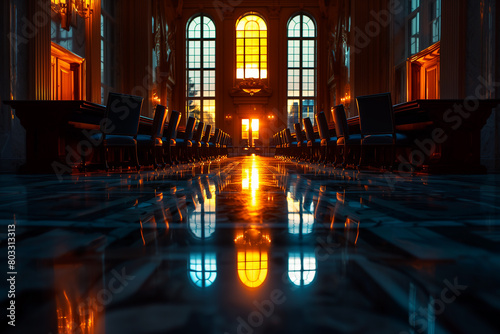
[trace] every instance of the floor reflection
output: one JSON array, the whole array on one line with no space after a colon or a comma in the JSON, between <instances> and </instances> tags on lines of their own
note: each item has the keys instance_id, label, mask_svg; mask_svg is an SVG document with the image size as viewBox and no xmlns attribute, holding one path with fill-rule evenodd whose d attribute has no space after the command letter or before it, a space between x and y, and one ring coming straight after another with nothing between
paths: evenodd
<instances>
[{"instance_id":1,"label":"floor reflection","mask_svg":"<svg viewBox=\"0 0 500 334\"><path fill-rule=\"evenodd\" d=\"M216 254L212 252L207 253L191 253L189 260L189 276L192 282L197 286L201 288L210 287L208 286L212 285L217 277L217 265Z\"/></svg>"},{"instance_id":2,"label":"floor reflection","mask_svg":"<svg viewBox=\"0 0 500 334\"><path fill-rule=\"evenodd\" d=\"M250 288L256 288L262 285L266 279L268 271L268 253L271 242L270 236L266 233L256 228L250 228L238 232L235 240L237 255L237 266L238 276L241 282L246 286Z\"/></svg>"},{"instance_id":3,"label":"floor reflection","mask_svg":"<svg viewBox=\"0 0 500 334\"><path fill-rule=\"evenodd\" d=\"M289 254L288 263L288 275L292 283L297 286L304 286L308 285L312 283L316 275L316 257L314 251L293 252Z\"/></svg>"},{"instance_id":4,"label":"floor reflection","mask_svg":"<svg viewBox=\"0 0 500 334\"><path fill-rule=\"evenodd\" d=\"M216 163L176 166L164 172L83 176L56 181L43 176L5 179L0 176L0 219L7 224L16 223L19 275L16 287L18 331L24 333L251 333L330 333L343 332L414 333L497 332L493 314L498 314L500 267L498 252L500 206L497 195L500 179L488 176L446 176L403 179L397 175L356 175L337 170L269 158L249 156L222 160ZM454 295L451 287L465 287Z\"/></svg>"}]
</instances>

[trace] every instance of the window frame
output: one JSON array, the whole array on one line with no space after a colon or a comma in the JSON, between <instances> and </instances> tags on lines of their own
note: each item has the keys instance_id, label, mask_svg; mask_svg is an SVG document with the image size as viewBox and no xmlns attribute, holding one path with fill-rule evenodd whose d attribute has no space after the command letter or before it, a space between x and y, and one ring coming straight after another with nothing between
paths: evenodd
<instances>
[{"instance_id":1,"label":"window frame","mask_svg":"<svg viewBox=\"0 0 500 334\"><path fill-rule=\"evenodd\" d=\"M252 78L259 80L268 80L269 75L268 66L269 62L268 55L268 24L265 19L262 15L256 12L249 12L244 14L236 21L235 28L235 65L236 70L235 72L237 81L243 81ZM259 52L258 55L258 70L259 76L257 77L246 76L246 72L247 56L245 50L247 46L246 41L247 37L245 33L243 37L238 37L238 31L247 31L245 30L238 30L238 26L243 19L248 16L256 16L262 20L265 25L265 30L259 30L258 45ZM243 77L239 77L238 70L239 70L238 66L241 62L238 61L238 56L243 55L243 69ZM241 54L238 53L238 41L242 39L243 41L243 53ZM262 76L262 72L263 70L267 71L265 77ZM266 31L265 38L261 34L262 31ZM263 54L261 50L265 48L265 54ZM265 39L265 46L262 45L262 43ZM266 57L264 62L261 58Z\"/></svg>"},{"instance_id":2,"label":"window frame","mask_svg":"<svg viewBox=\"0 0 500 334\"><path fill-rule=\"evenodd\" d=\"M217 112L216 105L216 66L217 54L216 50L217 36L217 31L215 22L212 17L205 13L197 13L190 18L185 25L186 46L185 76L186 80L185 97L185 108L187 117L192 116L199 121L212 125L212 132L214 132L216 127ZM199 72L199 96L189 96L189 84L190 72ZM199 57L199 67L190 67L190 42L199 42L199 55L194 55ZM199 37L190 37L190 32L189 28L193 21L200 17L199 30ZM205 49L204 42L213 42L213 61L209 60L205 62ZM205 89L205 72L210 71L213 73L212 80L214 80L206 85L213 83L213 90L213 94L209 95L206 93L212 91ZM205 37L204 34L205 19L208 19L213 25L214 33L214 37ZM194 113L190 113L189 108L189 101L197 101L200 109L199 119ZM207 108L213 108L213 116L212 121L208 120L205 114ZM206 66L205 63L210 63L214 66ZM212 56L209 53L207 57Z\"/></svg>"},{"instance_id":3,"label":"window frame","mask_svg":"<svg viewBox=\"0 0 500 334\"><path fill-rule=\"evenodd\" d=\"M286 73L287 77L287 96L287 123L288 127L293 128L293 124L290 123L290 108L296 104L289 104L298 102L298 119L300 123L304 117L303 110L307 105L303 102L312 100L314 104L313 105L312 117L308 116L313 124L315 125L315 115L317 111L317 71L318 65L317 61L318 55L318 30L316 20L310 13L300 12L292 15L288 21L286 27L287 44L286 45L287 49L286 53L287 65L287 69ZM313 67L304 67L304 41L313 41ZM304 95L304 70L313 70L313 95ZM299 55L298 67L296 66L290 66L290 41L298 41ZM305 17L309 18L314 26L314 37L304 37L304 31L303 26ZM290 90L290 71L298 71L298 88L298 95L293 95L294 90ZM293 36L291 37L289 33L291 28L290 25L296 17L300 17L299 26L300 24L300 32L299 37Z\"/></svg>"}]
</instances>

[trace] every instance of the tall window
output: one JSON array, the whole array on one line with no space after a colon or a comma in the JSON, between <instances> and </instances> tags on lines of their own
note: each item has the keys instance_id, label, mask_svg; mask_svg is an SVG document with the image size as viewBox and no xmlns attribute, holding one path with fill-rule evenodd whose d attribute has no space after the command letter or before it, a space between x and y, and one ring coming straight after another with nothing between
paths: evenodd
<instances>
[{"instance_id":1,"label":"tall window","mask_svg":"<svg viewBox=\"0 0 500 334\"><path fill-rule=\"evenodd\" d=\"M441 0L434 0L430 5L430 21L431 29L430 27L431 33L431 43L435 43L441 40Z\"/></svg>"},{"instance_id":2,"label":"tall window","mask_svg":"<svg viewBox=\"0 0 500 334\"><path fill-rule=\"evenodd\" d=\"M288 24L288 87L287 91L288 101L288 127L293 129L293 124L300 122L304 118L310 118L313 123L315 122L314 117L316 106L316 30L315 23L308 15L300 14L293 17Z\"/></svg>"},{"instance_id":3,"label":"tall window","mask_svg":"<svg viewBox=\"0 0 500 334\"><path fill-rule=\"evenodd\" d=\"M236 28L236 53L237 57L236 62L236 69L237 79L258 78L263 79L267 79L267 26L265 22L260 16L254 14L250 14L241 18L238 22Z\"/></svg>"},{"instance_id":4,"label":"tall window","mask_svg":"<svg viewBox=\"0 0 500 334\"><path fill-rule=\"evenodd\" d=\"M187 27L186 60L187 75L186 84L186 107L188 117L192 116L199 120L212 125L212 129L215 129L215 43L216 33L215 26L212 20L206 16L201 15L194 18L189 22Z\"/></svg>"},{"instance_id":5,"label":"tall window","mask_svg":"<svg viewBox=\"0 0 500 334\"><path fill-rule=\"evenodd\" d=\"M410 56L415 54L440 41L441 37L441 0L408 0L407 22L408 42L408 52Z\"/></svg>"},{"instance_id":6,"label":"tall window","mask_svg":"<svg viewBox=\"0 0 500 334\"><path fill-rule=\"evenodd\" d=\"M115 17L115 2L110 0L102 0L101 5L101 81L101 101L104 105L105 103L109 92L113 91L115 87L115 78L114 73L116 73L115 48L115 34L116 30L115 28L116 24Z\"/></svg>"}]
</instances>

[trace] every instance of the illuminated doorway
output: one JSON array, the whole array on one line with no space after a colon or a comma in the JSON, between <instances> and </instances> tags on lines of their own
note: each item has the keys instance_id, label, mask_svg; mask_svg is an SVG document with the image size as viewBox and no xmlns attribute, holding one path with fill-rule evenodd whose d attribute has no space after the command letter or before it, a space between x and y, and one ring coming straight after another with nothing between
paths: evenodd
<instances>
[{"instance_id":1,"label":"illuminated doorway","mask_svg":"<svg viewBox=\"0 0 500 334\"><path fill-rule=\"evenodd\" d=\"M259 134L259 119L242 119L241 136L242 142L245 142L247 147L255 147L255 141L260 139Z\"/></svg>"}]
</instances>

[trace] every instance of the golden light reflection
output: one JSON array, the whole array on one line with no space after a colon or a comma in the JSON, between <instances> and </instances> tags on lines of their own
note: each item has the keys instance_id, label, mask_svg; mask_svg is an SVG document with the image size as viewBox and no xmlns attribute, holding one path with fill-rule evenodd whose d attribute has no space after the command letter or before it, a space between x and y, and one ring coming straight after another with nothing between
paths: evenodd
<instances>
[{"instance_id":1,"label":"golden light reflection","mask_svg":"<svg viewBox=\"0 0 500 334\"><path fill-rule=\"evenodd\" d=\"M250 191L251 196L251 200L250 205L255 208L258 204L257 192L259 188L260 183L260 179L259 170L256 163L255 158L253 158L250 168L242 168L242 191Z\"/></svg>"},{"instance_id":2,"label":"golden light reflection","mask_svg":"<svg viewBox=\"0 0 500 334\"><path fill-rule=\"evenodd\" d=\"M81 294L75 285L79 282L79 278L82 274L82 267L78 265L56 265L54 269L57 274L55 280L55 284L57 291L55 300L56 304L56 309L58 334L71 334L75 333L92 334L96 332L97 322L97 314L103 310L102 305L98 305L95 300L88 298Z\"/></svg>"},{"instance_id":3,"label":"golden light reflection","mask_svg":"<svg viewBox=\"0 0 500 334\"><path fill-rule=\"evenodd\" d=\"M244 232L240 232L235 239L235 242L237 246L237 265L238 277L244 285L251 288L255 288L261 286L266 279L268 270L268 249L271 242L269 235L263 233L256 229L250 229Z\"/></svg>"}]
</instances>

